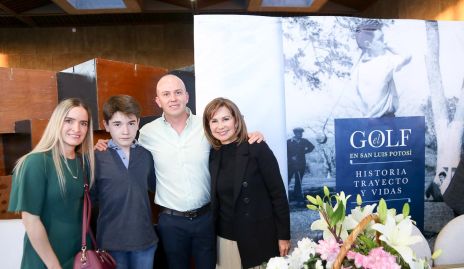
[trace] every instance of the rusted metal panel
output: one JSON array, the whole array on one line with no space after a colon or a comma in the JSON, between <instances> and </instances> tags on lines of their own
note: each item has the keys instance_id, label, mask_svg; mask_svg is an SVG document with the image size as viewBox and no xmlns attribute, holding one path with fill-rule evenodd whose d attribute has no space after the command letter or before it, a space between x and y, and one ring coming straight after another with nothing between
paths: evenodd
<instances>
[{"instance_id":1,"label":"rusted metal panel","mask_svg":"<svg viewBox=\"0 0 464 269\"><path fill-rule=\"evenodd\" d=\"M39 119L49 119L53 110L57 104L58 100L56 78L55 72L49 71L14 68L0 68L0 133L14 133L15 122L22 120L34 118Z\"/></svg>"},{"instance_id":2,"label":"rusted metal panel","mask_svg":"<svg viewBox=\"0 0 464 269\"><path fill-rule=\"evenodd\" d=\"M21 214L7 212L7 210L9 202L10 193L12 176L0 176L0 219L16 219L21 218Z\"/></svg>"},{"instance_id":3,"label":"rusted metal panel","mask_svg":"<svg viewBox=\"0 0 464 269\"><path fill-rule=\"evenodd\" d=\"M99 131L104 129L102 122L103 116L101 109L105 101L111 96L119 94L125 94L133 96L140 104L142 108L142 117L147 116L156 116L162 113L159 107L154 103L156 83L161 77L167 73L166 69L97 58L72 67L57 74L58 80L58 90L59 100L71 97L78 97L84 100L91 108L93 113L94 129Z\"/></svg>"}]
</instances>

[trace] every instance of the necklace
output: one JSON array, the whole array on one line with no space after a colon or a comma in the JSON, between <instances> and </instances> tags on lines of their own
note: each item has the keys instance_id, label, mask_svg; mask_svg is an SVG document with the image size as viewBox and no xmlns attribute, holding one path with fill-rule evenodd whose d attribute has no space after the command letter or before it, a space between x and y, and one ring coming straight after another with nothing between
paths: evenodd
<instances>
[{"instance_id":1,"label":"necklace","mask_svg":"<svg viewBox=\"0 0 464 269\"><path fill-rule=\"evenodd\" d=\"M71 176L75 179L79 178L78 177L78 172L77 157L75 157L76 169L76 175L72 175L74 174L72 173L67 160L65 160L65 164L68 171Z\"/></svg>"}]
</instances>

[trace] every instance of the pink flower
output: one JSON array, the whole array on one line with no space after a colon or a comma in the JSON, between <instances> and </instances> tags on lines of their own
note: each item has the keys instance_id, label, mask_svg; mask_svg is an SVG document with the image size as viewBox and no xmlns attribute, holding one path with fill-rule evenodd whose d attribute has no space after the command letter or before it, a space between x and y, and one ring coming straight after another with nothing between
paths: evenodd
<instances>
[{"instance_id":1,"label":"pink flower","mask_svg":"<svg viewBox=\"0 0 464 269\"><path fill-rule=\"evenodd\" d=\"M396 262L396 257L385 251L384 251L382 247L377 248L373 249L369 252L368 258L369 256L369 264L366 264L366 268L379 269L401 269L401 268Z\"/></svg>"},{"instance_id":2,"label":"pink flower","mask_svg":"<svg viewBox=\"0 0 464 269\"><path fill-rule=\"evenodd\" d=\"M348 259L354 260L356 267L360 268L362 267L368 269L402 269L396 262L396 257L385 251L380 247L371 250L367 256L362 255L362 254L350 251L346 254Z\"/></svg>"},{"instance_id":3,"label":"pink flower","mask_svg":"<svg viewBox=\"0 0 464 269\"><path fill-rule=\"evenodd\" d=\"M346 257L349 259L354 260L355 264L356 267L359 268L363 267L368 263L367 261L368 257L356 252L350 251L349 250Z\"/></svg>"},{"instance_id":4,"label":"pink flower","mask_svg":"<svg viewBox=\"0 0 464 269\"><path fill-rule=\"evenodd\" d=\"M329 262L333 262L336 258L340 250L340 245L334 238L330 238L326 240L320 240L318 241L318 245L316 247L316 252L320 254L322 259L323 259Z\"/></svg>"}]
</instances>

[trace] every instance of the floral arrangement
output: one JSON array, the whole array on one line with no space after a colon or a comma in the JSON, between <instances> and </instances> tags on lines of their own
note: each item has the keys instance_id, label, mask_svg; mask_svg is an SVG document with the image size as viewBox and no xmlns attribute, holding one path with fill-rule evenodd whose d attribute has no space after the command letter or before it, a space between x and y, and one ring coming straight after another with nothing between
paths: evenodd
<instances>
[{"instance_id":1,"label":"floral arrangement","mask_svg":"<svg viewBox=\"0 0 464 269\"><path fill-rule=\"evenodd\" d=\"M397 214L396 209L388 209L385 200L381 199L378 205L376 204L362 206L362 200L360 195L357 196L357 206L346 216L346 204L351 195L345 196L344 192L331 195L328 188L324 186L324 196L306 196L309 202L308 209L318 211L320 218L312 223L311 229L323 231L323 239L316 242L307 238L301 239L291 254L285 257L277 257L270 259L266 266L267 269L353 269L357 268L370 269L430 269L429 261L416 258L410 246L420 241L422 237L411 235L414 222L409 215L409 204L405 203L401 214ZM432 259L438 257L439 252L432 254Z\"/></svg>"}]
</instances>

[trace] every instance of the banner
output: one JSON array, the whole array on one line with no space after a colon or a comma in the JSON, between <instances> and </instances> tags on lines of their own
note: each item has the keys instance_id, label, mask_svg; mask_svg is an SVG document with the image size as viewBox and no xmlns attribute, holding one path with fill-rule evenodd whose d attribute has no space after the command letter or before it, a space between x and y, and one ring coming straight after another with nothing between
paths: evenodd
<instances>
[{"instance_id":1,"label":"banner","mask_svg":"<svg viewBox=\"0 0 464 269\"><path fill-rule=\"evenodd\" d=\"M343 191L364 194L364 200L375 202L382 198L386 199L388 206L398 206L407 200L414 207L411 211L428 239L434 237L447 222L454 217L453 211L443 201L443 194L452 180L454 173L462 154L462 138L464 130L464 102L463 93L464 69L460 67L464 59L464 23L411 20L383 20L346 17L275 17L227 15L195 15L195 63L198 115L202 112L206 103L218 96L228 97L237 103L244 114L249 130L262 131L279 161L281 172L288 189L289 202L291 207L292 239L297 239L308 235L319 236L308 231L313 220L318 218L317 214L306 209L305 195L320 195L322 186L328 186L331 191ZM355 146L365 143L364 149L353 148L349 139L354 132ZM381 187L374 184L388 184Z\"/></svg>"},{"instance_id":2,"label":"banner","mask_svg":"<svg viewBox=\"0 0 464 269\"><path fill-rule=\"evenodd\" d=\"M425 143L425 124L424 117L391 117L389 118L347 119L335 119L335 138L337 178L336 183L337 188L353 196L360 194L364 203L370 204L377 203L382 198L386 201L389 207L396 208L400 213L405 202L410 204L411 216L416 221L419 228L423 229L424 211L424 181L425 157L424 153ZM353 209L356 205L354 198L347 206L347 210Z\"/></svg>"}]
</instances>

